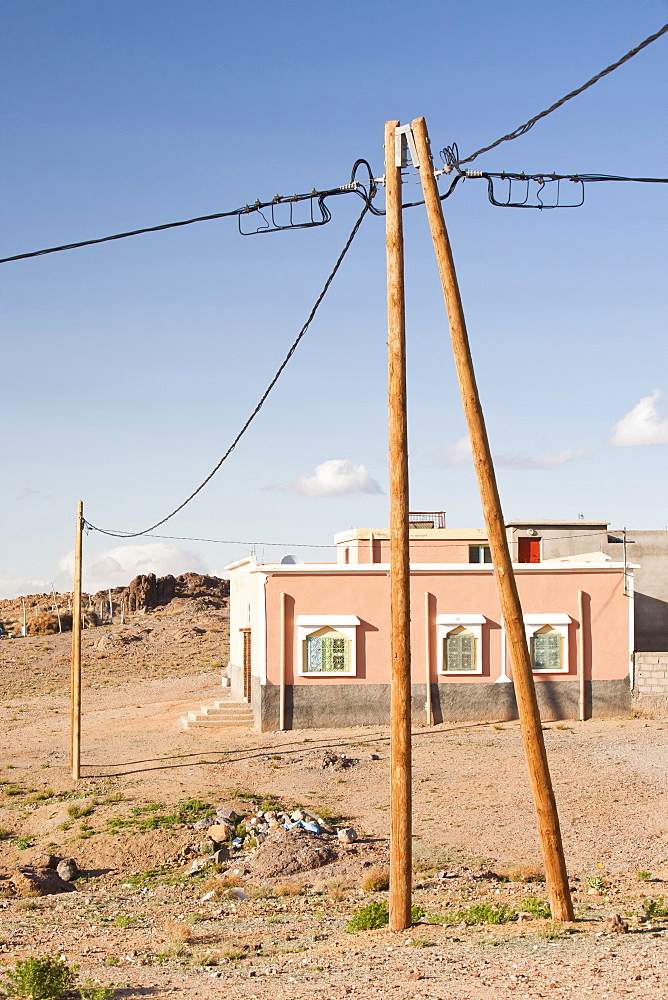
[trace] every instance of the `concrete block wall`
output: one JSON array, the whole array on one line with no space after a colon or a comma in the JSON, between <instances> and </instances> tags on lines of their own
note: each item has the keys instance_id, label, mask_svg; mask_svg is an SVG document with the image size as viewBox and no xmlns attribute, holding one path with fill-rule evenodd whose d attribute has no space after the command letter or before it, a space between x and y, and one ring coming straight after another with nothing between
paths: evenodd
<instances>
[{"instance_id":1,"label":"concrete block wall","mask_svg":"<svg viewBox=\"0 0 668 1000\"><path fill-rule=\"evenodd\" d=\"M650 708L664 708L668 711L668 652L636 652L634 656L635 662L635 678L633 695L638 704Z\"/></svg>"}]
</instances>

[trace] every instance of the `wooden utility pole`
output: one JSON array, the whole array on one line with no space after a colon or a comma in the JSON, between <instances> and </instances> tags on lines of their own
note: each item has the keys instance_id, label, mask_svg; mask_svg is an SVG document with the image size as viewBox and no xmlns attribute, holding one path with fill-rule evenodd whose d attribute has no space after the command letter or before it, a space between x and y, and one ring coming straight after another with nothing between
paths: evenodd
<instances>
[{"instance_id":1,"label":"wooden utility pole","mask_svg":"<svg viewBox=\"0 0 668 1000\"><path fill-rule=\"evenodd\" d=\"M452 254L433 168L425 119L420 117L411 123L419 159L422 188L444 294L456 367L469 433L505 627L513 665L513 678L526 757L536 811L552 917L559 920L572 920L574 916L564 856L555 797L552 786L519 596L511 560L494 469L475 377L463 310Z\"/></svg>"},{"instance_id":2,"label":"wooden utility pole","mask_svg":"<svg viewBox=\"0 0 668 1000\"><path fill-rule=\"evenodd\" d=\"M80 774L81 718L81 664L82 568L83 512L83 501L78 501L75 535L75 552L72 609L72 658L71 681L71 735L70 756L73 778L78 781Z\"/></svg>"},{"instance_id":3,"label":"wooden utility pole","mask_svg":"<svg viewBox=\"0 0 668 1000\"><path fill-rule=\"evenodd\" d=\"M395 131L399 123L392 120L385 125L386 230L388 316L389 465L390 469L390 591L391 613L391 701L390 744L391 750L389 927L395 932L411 926L412 853L410 602L408 467L405 338L405 316L401 166L396 166Z\"/></svg>"}]
</instances>

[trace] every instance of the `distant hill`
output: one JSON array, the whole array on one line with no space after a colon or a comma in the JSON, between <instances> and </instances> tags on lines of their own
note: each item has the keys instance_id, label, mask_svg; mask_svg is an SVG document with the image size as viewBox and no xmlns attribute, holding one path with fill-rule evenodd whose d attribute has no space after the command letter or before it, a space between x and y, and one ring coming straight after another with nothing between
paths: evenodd
<instances>
[{"instance_id":1,"label":"distant hill","mask_svg":"<svg viewBox=\"0 0 668 1000\"><path fill-rule=\"evenodd\" d=\"M83 595L82 603L85 627L93 627L112 622L119 623L132 613L151 611L167 605L176 598L197 598L200 608L220 609L226 606L229 593L229 580L193 573L186 573L176 577L170 575L159 577L152 574L136 576L127 587L118 587ZM36 594L0 601L0 623L7 634L19 636L23 633L24 607L27 635L50 634L72 630L72 593Z\"/></svg>"}]
</instances>

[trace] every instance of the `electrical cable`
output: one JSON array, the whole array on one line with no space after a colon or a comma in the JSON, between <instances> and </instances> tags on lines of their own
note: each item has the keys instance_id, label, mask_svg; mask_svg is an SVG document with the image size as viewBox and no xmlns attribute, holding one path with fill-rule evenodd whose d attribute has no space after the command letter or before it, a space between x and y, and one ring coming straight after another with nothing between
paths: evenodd
<instances>
[{"instance_id":1,"label":"electrical cable","mask_svg":"<svg viewBox=\"0 0 668 1000\"><path fill-rule=\"evenodd\" d=\"M225 540L185 536L177 536L148 533L144 533L145 537L185 541L192 541L219 544L244 546L245 547L272 547L270 546L285 548L306 548L311 549L315 548L330 549L337 545L333 542L328 544L318 543L313 544L292 542L288 543L280 542ZM84 518L84 527L89 529L98 530L93 528Z\"/></svg>"},{"instance_id":2,"label":"electrical cable","mask_svg":"<svg viewBox=\"0 0 668 1000\"><path fill-rule=\"evenodd\" d=\"M503 136L492 143L476 151L458 162L459 165L471 162L480 155L495 148L504 142L513 140L527 133L538 121L552 113L568 101L582 93L601 79L612 72L631 59L641 51L668 31L668 23L656 32L648 37L615 62L601 71L581 86L567 94L548 108L533 117L513 131Z\"/></svg>"},{"instance_id":3,"label":"electrical cable","mask_svg":"<svg viewBox=\"0 0 668 1000\"><path fill-rule=\"evenodd\" d=\"M134 532L113 531L100 528L87 521L84 522L89 529L114 537L130 538L145 535L166 522L183 509L208 483L218 471L233 451L261 409L308 329L346 255L366 215L370 210L370 198L366 198L364 207L353 228L337 260L313 306L307 319L272 379L252 412L231 444L213 469L194 491L178 506L165 517L142 531Z\"/></svg>"},{"instance_id":4,"label":"electrical cable","mask_svg":"<svg viewBox=\"0 0 668 1000\"><path fill-rule=\"evenodd\" d=\"M321 191L314 189L310 192L288 196L275 195L271 201L261 202L257 200L252 204L225 212L211 214L169 223L137 229L99 238L71 243L15 255L0 259L1 264L94 245L160 231L187 226L197 223L231 217L240 217L256 212L262 213L262 209L272 209L281 204L293 205L299 202L316 199L321 210L321 220L284 225L264 226L256 230L256 234L287 229L306 228L325 224L331 220L331 214L324 204L326 198L343 194L354 193L362 197L372 214L381 215L385 213L374 208L371 203L377 191L370 165L365 159L358 159L353 166L349 184ZM366 166L368 173L368 187L355 179L359 166ZM254 235L248 232L241 235Z\"/></svg>"}]
</instances>

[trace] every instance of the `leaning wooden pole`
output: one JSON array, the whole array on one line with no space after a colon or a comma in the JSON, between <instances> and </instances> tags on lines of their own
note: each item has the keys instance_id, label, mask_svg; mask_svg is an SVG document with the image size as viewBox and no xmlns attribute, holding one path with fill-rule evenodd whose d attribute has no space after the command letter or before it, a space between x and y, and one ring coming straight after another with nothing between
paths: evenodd
<instances>
[{"instance_id":1,"label":"leaning wooden pole","mask_svg":"<svg viewBox=\"0 0 668 1000\"><path fill-rule=\"evenodd\" d=\"M572 920L574 916L564 856L556 802L552 786L519 596L510 556L494 469L475 377L461 299L452 254L433 168L425 120L420 118L411 123L419 157L422 188L444 294L457 373L468 427L505 627L513 665L513 678L527 763L532 789L546 874L547 887L553 919Z\"/></svg>"},{"instance_id":2,"label":"leaning wooden pole","mask_svg":"<svg viewBox=\"0 0 668 1000\"><path fill-rule=\"evenodd\" d=\"M72 608L72 645L71 696L71 735L70 756L73 778L78 781L80 775L81 719L81 634L82 612L81 600L82 590L82 550L83 528L83 502L79 500L77 508L74 561L74 574Z\"/></svg>"},{"instance_id":3,"label":"leaning wooden pole","mask_svg":"<svg viewBox=\"0 0 668 1000\"><path fill-rule=\"evenodd\" d=\"M401 167L396 167L395 130L399 123L392 121L385 125L387 294L388 298L388 386L389 408L391 657L391 702L390 743L391 749L389 926L394 932L411 926L412 851L410 605L408 466L405 337L405 318Z\"/></svg>"}]
</instances>

